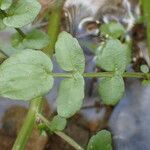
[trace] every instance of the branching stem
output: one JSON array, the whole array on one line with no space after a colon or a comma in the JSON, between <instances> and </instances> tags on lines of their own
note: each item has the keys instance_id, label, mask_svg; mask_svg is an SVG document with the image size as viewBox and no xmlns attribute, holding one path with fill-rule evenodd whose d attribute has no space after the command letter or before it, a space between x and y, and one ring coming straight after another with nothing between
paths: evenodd
<instances>
[{"instance_id":1,"label":"branching stem","mask_svg":"<svg viewBox=\"0 0 150 150\"><path fill-rule=\"evenodd\" d=\"M70 145L76 149L77 150L85 150L71 138L69 136L62 132L57 132L59 131L55 132L53 132L64 140ZM50 128L50 123L43 115L39 114L37 114L37 117L46 125L49 130Z\"/></svg>"},{"instance_id":2,"label":"branching stem","mask_svg":"<svg viewBox=\"0 0 150 150\"><path fill-rule=\"evenodd\" d=\"M150 73L142 73L130 72L126 72L122 74L122 77L125 78L137 78L141 79L150 80ZM90 72L92 73L83 73L83 77L86 78L94 78L109 77L113 77L114 75L114 73L112 72L102 72L94 73ZM52 73L52 76L56 78L69 78L73 76L73 73Z\"/></svg>"}]
</instances>

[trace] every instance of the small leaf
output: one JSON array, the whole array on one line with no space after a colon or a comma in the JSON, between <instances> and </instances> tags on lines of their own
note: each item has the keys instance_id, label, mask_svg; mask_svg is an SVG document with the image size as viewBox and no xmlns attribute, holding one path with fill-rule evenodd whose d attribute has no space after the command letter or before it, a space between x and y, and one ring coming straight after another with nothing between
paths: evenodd
<instances>
[{"instance_id":1,"label":"small leaf","mask_svg":"<svg viewBox=\"0 0 150 150\"><path fill-rule=\"evenodd\" d=\"M29 24L34 21L34 20L38 14L41 8L41 6L39 2L37 2L37 0L19 0L15 2L14 2L8 10L8 17L5 17L3 20L3 21L6 26L18 28L22 27L28 24Z\"/></svg>"},{"instance_id":2,"label":"small leaf","mask_svg":"<svg viewBox=\"0 0 150 150\"><path fill-rule=\"evenodd\" d=\"M129 64L130 57L129 53L129 49L123 44L118 40L111 39L107 41L106 42L103 46L101 46L97 49L96 56L97 56L96 58L96 62L97 66L98 66L107 71L110 71L122 73L124 72L127 66L127 64Z\"/></svg>"},{"instance_id":3,"label":"small leaf","mask_svg":"<svg viewBox=\"0 0 150 150\"><path fill-rule=\"evenodd\" d=\"M13 35L12 38L12 45L17 48L32 49L41 49L47 46L49 42L49 38L47 34L41 31L35 30L30 31L32 32L27 33L25 38L23 39L18 33Z\"/></svg>"},{"instance_id":4,"label":"small leaf","mask_svg":"<svg viewBox=\"0 0 150 150\"><path fill-rule=\"evenodd\" d=\"M146 86L150 85L150 80L143 80L142 83L143 86Z\"/></svg>"},{"instance_id":5,"label":"small leaf","mask_svg":"<svg viewBox=\"0 0 150 150\"><path fill-rule=\"evenodd\" d=\"M124 82L122 77L117 75L113 76L115 77L109 78L104 78L100 81L99 92L101 96L102 100L103 103L107 105L116 105L123 95L125 89L124 86Z\"/></svg>"},{"instance_id":6,"label":"small leaf","mask_svg":"<svg viewBox=\"0 0 150 150\"><path fill-rule=\"evenodd\" d=\"M103 34L108 35L114 38L118 38L122 36L125 32L125 29L120 23L116 22L111 22L107 24L103 24L100 28L100 30Z\"/></svg>"},{"instance_id":7,"label":"small leaf","mask_svg":"<svg viewBox=\"0 0 150 150\"><path fill-rule=\"evenodd\" d=\"M99 132L91 138L88 144L87 150L112 150L112 140L110 132L106 130L103 130Z\"/></svg>"},{"instance_id":8,"label":"small leaf","mask_svg":"<svg viewBox=\"0 0 150 150\"><path fill-rule=\"evenodd\" d=\"M57 61L61 68L65 70L66 71L77 71L81 73L85 72L84 71L85 65L85 58L83 52L83 51L80 46L77 40L70 35L70 34L66 32L61 32L59 36L55 47L56 49L56 57Z\"/></svg>"},{"instance_id":9,"label":"small leaf","mask_svg":"<svg viewBox=\"0 0 150 150\"><path fill-rule=\"evenodd\" d=\"M149 67L146 65L141 65L141 67L140 68L143 73L148 73L149 71Z\"/></svg>"},{"instance_id":10,"label":"small leaf","mask_svg":"<svg viewBox=\"0 0 150 150\"><path fill-rule=\"evenodd\" d=\"M13 0L1 0L1 3L0 8L3 10L5 10L9 8L12 4Z\"/></svg>"},{"instance_id":11,"label":"small leaf","mask_svg":"<svg viewBox=\"0 0 150 150\"><path fill-rule=\"evenodd\" d=\"M0 67L0 94L1 96L13 99L22 100L28 100L47 94L52 87L53 85L53 78L50 74L52 70L52 64L48 56L42 52L41 51L29 50L25 50L21 52L14 55L13 55L5 61L4 62Z\"/></svg>"},{"instance_id":12,"label":"small leaf","mask_svg":"<svg viewBox=\"0 0 150 150\"><path fill-rule=\"evenodd\" d=\"M84 96L84 81L83 77L79 74L77 74L72 78L64 79L61 83L59 88L57 100L57 110L58 114L62 117L68 118L72 116L78 111L79 111L82 105Z\"/></svg>"},{"instance_id":13,"label":"small leaf","mask_svg":"<svg viewBox=\"0 0 150 150\"><path fill-rule=\"evenodd\" d=\"M50 127L51 131L54 131L52 132L57 131L61 131L65 129L63 128L65 128L67 123L66 119L59 116L55 116L51 122L49 123L51 124Z\"/></svg>"}]
</instances>

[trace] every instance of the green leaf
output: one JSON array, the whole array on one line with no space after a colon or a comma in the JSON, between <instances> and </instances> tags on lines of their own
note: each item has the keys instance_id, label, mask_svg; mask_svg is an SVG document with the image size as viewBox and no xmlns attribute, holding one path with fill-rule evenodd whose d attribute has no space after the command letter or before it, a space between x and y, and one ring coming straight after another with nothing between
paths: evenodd
<instances>
[{"instance_id":1,"label":"green leaf","mask_svg":"<svg viewBox=\"0 0 150 150\"><path fill-rule=\"evenodd\" d=\"M23 38L18 34L20 33L17 33L12 36L12 45L17 48L21 48L28 49L26 48L33 49L41 49L47 46L49 42L49 38L47 34L41 31L37 30L32 30L31 32L27 33L25 38Z\"/></svg>"},{"instance_id":2,"label":"green leaf","mask_svg":"<svg viewBox=\"0 0 150 150\"><path fill-rule=\"evenodd\" d=\"M77 74L72 78L64 79L61 83L59 88L57 100L57 110L58 114L62 117L68 118L72 116L78 111L79 111L82 105L84 96L84 81L83 77L79 74Z\"/></svg>"},{"instance_id":3,"label":"green leaf","mask_svg":"<svg viewBox=\"0 0 150 150\"><path fill-rule=\"evenodd\" d=\"M18 33L16 33L12 35L11 38L11 43L12 47L19 49L25 49L24 45L23 44L23 40L24 38Z\"/></svg>"},{"instance_id":4,"label":"green leaf","mask_svg":"<svg viewBox=\"0 0 150 150\"><path fill-rule=\"evenodd\" d=\"M12 4L13 0L1 0L0 8L3 10L5 10L9 8Z\"/></svg>"},{"instance_id":5,"label":"green leaf","mask_svg":"<svg viewBox=\"0 0 150 150\"><path fill-rule=\"evenodd\" d=\"M97 66L98 66L107 71L111 71L115 72L122 73L124 72L126 68L129 63L130 57L130 53L128 48L118 40L110 39L111 40L107 40L105 44L97 49L96 56L96 62Z\"/></svg>"},{"instance_id":6,"label":"green leaf","mask_svg":"<svg viewBox=\"0 0 150 150\"><path fill-rule=\"evenodd\" d=\"M121 76L115 75L114 77L110 78L104 78L100 81L99 92L102 99L102 102L107 105L116 105L122 97L125 89L124 84L123 78Z\"/></svg>"},{"instance_id":7,"label":"green leaf","mask_svg":"<svg viewBox=\"0 0 150 150\"><path fill-rule=\"evenodd\" d=\"M70 34L66 32L61 32L59 36L55 47L56 51L56 57L57 61L61 68L65 70L66 71L71 71L83 73L84 72L85 64L85 58L83 52L83 51L80 46L77 40L70 35Z\"/></svg>"},{"instance_id":8,"label":"green leaf","mask_svg":"<svg viewBox=\"0 0 150 150\"><path fill-rule=\"evenodd\" d=\"M146 86L150 85L150 80L143 80L142 83L143 86Z\"/></svg>"},{"instance_id":9,"label":"green leaf","mask_svg":"<svg viewBox=\"0 0 150 150\"><path fill-rule=\"evenodd\" d=\"M125 56L124 60L125 58L126 65L124 66L128 66L131 62L132 59L130 58L132 58L131 53L131 48L130 43L126 43L122 44L123 48L122 48L124 52L124 54L123 55Z\"/></svg>"},{"instance_id":10,"label":"green leaf","mask_svg":"<svg viewBox=\"0 0 150 150\"><path fill-rule=\"evenodd\" d=\"M5 17L3 20L3 21L6 26L18 28L22 27L28 24L32 23L38 14L41 8L41 6L39 2L37 2L37 0L19 0L15 2L14 2L8 10L8 17Z\"/></svg>"},{"instance_id":11,"label":"green leaf","mask_svg":"<svg viewBox=\"0 0 150 150\"><path fill-rule=\"evenodd\" d=\"M143 73L148 73L149 71L149 67L146 65L141 65L140 68Z\"/></svg>"},{"instance_id":12,"label":"green leaf","mask_svg":"<svg viewBox=\"0 0 150 150\"><path fill-rule=\"evenodd\" d=\"M8 43L5 43L1 41L0 42L0 48L3 53L7 56L10 56L14 54L22 51L24 49L19 49L12 47L12 45L7 42Z\"/></svg>"},{"instance_id":13,"label":"green leaf","mask_svg":"<svg viewBox=\"0 0 150 150\"><path fill-rule=\"evenodd\" d=\"M54 132L55 131L61 131L65 129L63 128L65 128L67 123L66 119L59 116L55 116L51 122L50 123L50 130Z\"/></svg>"},{"instance_id":14,"label":"green leaf","mask_svg":"<svg viewBox=\"0 0 150 150\"><path fill-rule=\"evenodd\" d=\"M112 150L112 140L110 132L106 130L103 130L99 132L91 138L88 144L87 150Z\"/></svg>"},{"instance_id":15,"label":"green leaf","mask_svg":"<svg viewBox=\"0 0 150 150\"><path fill-rule=\"evenodd\" d=\"M42 52L41 51L29 50L25 50L21 52L14 55L13 55L5 61L4 62L0 67L0 94L1 96L13 99L22 100L28 100L47 94L52 87L53 85L53 78L50 73L51 73L52 69L52 63L48 56Z\"/></svg>"},{"instance_id":16,"label":"green leaf","mask_svg":"<svg viewBox=\"0 0 150 150\"><path fill-rule=\"evenodd\" d=\"M108 35L114 38L118 38L122 36L125 32L125 29L120 23L116 22L111 22L107 24L103 24L100 28L100 30L103 34Z\"/></svg>"}]
</instances>

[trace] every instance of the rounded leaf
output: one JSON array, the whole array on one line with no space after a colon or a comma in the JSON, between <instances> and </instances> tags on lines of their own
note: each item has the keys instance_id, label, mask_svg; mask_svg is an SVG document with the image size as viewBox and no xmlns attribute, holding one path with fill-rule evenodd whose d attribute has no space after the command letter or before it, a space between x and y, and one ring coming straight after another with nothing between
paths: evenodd
<instances>
[{"instance_id":1,"label":"rounded leaf","mask_svg":"<svg viewBox=\"0 0 150 150\"><path fill-rule=\"evenodd\" d=\"M29 50L25 50L21 52L13 55L5 61L4 62L0 67L0 96L1 96L13 99L22 100L29 100L40 96L45 94L49 92L53 85L53 78L50 74L52 70L52 63L48 56L42 52L41 51Z\"/></svg>"},{"instance_id":2,"label":"rounded leaf","mask_svg":"<svg viewBox=\"0 0 150 150\"><path fill-rule=\"evenodd\" d=\"M54 132L55 131L61 131L65 129L63 128L65 128L67 123L66 119L59 116L55 116L51 122L50 123L50 130Z\"/></svg>"},{"instance_id":3,"label":"rounded leaf","mask_svg":"<svg viewBox=\"0 0 150 150\"><path fill-rule=\"evenodd\" d=\"M57 40L55 48L56 50L56 59L61 68L66 71L71 71L83 73L84 72L85 64L85 59L82 48L80 46L77 40L78 39L73 38L70 34L66 32L61 32L58 38L58 42Z\"/></svg>"},{"instance_id":4,"label":"rounded leaf","mask_svg":"<svg viewBox=\"0 0 150 150\"><path fill-rule=\"evenodd\" d=\"M5 17L3 20L4 24L7 26L12 27L19 28L31 23L31 21L32 23L40 11L41 7L40 3L36 0L19 0L15 2L14 2L8 10L8 17Z\"/></svg>"},{"instance_id":5,"label":"rounded leaf","mask_svg":"<svg viewBox=\"0 0 150 150\"><path fill-rule=\"evenodd\" d=\"M101 80L100 81L99 92L102 99L102 102L107 105L116 105L122 97L125 89L124 84L123 78L121 76L115 75L114 77L110 78L104 78Z\"/></svg>"},{"instance_id":6,"label":"rounded leaf","mask_svg":"<svg viewBox=\"0 0 150 150\"><path fill-rule=\"evenodd\" d=\"M32 32L27 33L25 38L22 37L18 34L20 33L17 33L12 36L12 40L11 42L14 47L18 48L22 48L27 49L27 48L32 49L41 49L47 46L49 42L49 38L47 34L41 31L37 30L33 29L35 30L30 31Z\"/></svg>"},{"instance_id":7,"label":"rounded leaf","mask_svg":"<svg viewBox=\"0 0 150 150\"><path fill-rule=\"evenodd\" d=\"M111 39L107 41L106 42L103 46L101 46L97 49L96 56L96 62L97 66L98 66L107 71L112 71L122 73L124 72L126 68L129 63L130 57L129 52L130 54L129 48L128 48L118 40Z\"/></svg>"},{"instance_id":8,"label":"rounded leaf","mask_svg":"<svg viewBox=\"0 0 150 150\"><path fill-rule=\"evenodd\" d=\"M110 132L106 130L103 130L99 132L91 138L88 144L87 150L112 150L112 140Z\"/></svg>"},{"instance_id":9,"label":"rounded leaf","mask_svg":"<svg viewBox=\"0 0 150 150\"><path fill-rule=\"evenodd\" d=\"M146 65L141 65L140 68L143 73L148 73L149 71L149 67Z\"/></svg>"},{"instance_id":10,"label":"rounded leaf","mask_svg":"<svg viewBox=\"0 0 150 150\"><path fill-rule=\"evenodd\" d=\"M83 77L79 74L77 74L72 78L64 79L61 83L59 88L57 100L57 110L58 114L62 117L68 118L72 116L78 111L79 111L82 105L84 96L84 81Z\"/></svg>"}]
</instances>

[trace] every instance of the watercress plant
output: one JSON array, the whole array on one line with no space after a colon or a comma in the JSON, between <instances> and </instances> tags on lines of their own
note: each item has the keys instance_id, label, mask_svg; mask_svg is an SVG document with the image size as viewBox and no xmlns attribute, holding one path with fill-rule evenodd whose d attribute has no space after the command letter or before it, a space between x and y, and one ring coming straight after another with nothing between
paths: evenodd
<instances>
[{"instance_id":1,"label":"watercress plant","mask_svg":"<svg viewBox=\"0 0 150 150\"><path fill-rule=\"evenodd\" d=\"M54 30L54 33L50 32L49 36L45 33L36 29L24 33L20 28L33 22L39 12L41 7L38 1L34 0L0 0L0 29L3 29L7 27L13 27L18 32L12 35L11 42L12 49L17 49L17 52L13 54L2 63L0 67L0 96L18 100L30 101L31 103L27 117L23 126L14 145L13 150L20 150L24 149L33 128L36 119L40 119L44 125L44 129L47 128L52 133L54 133L61 137L76 149L80 150L84 149L61 131L65 128L68 119L77 113L81 109L84 97L84 91L85 83L84 78L97 78L100 80L98 89L103 103L107 105L116 105L123 95L125 89L124 84L124 77L139 78L149 80L150 76L149 72L138 73L126 72L126 69L131 60L131 56L130 45L127 43L122 43L120 39L124 36L125 30L122 25L114 22L102 25L100 30L106 38L104 42L96 49L95 54L96 55L95 64L104 70L104 72L84 72L85 68L85 57L82 49L77 40L68 33L64 31L60 33L55 44L55 41L51 46L51 39L56 38L59 30ZM53 86L55 78L63 78L60 85L58 95L56 100L57 106L57 116L54 117L51 122L44 117L41 112L42 103L43 99L41 98L51 90ZM91 138L87 146L87 150L112 150L112 144L111 135L109 131L104 130L99 132ZM50 44L50 51L54 52L53 48L55 47L55 54L51 57L56 57L57 62L61 69L64 70L64 73L53 72L53 64L51 58L43 52L46 47L47 51L49 47ZM52 12L56 15L60 15L61 10L59 5L56 6L60 8L56 12ZM55 24L60 25L60 18L56 21L53 16L51 21L55 20ZM4 54L7 54L6 49L2 47L1 50ZM50 24L48 28L51 28Z\"/></svg>"}]
</instances>

